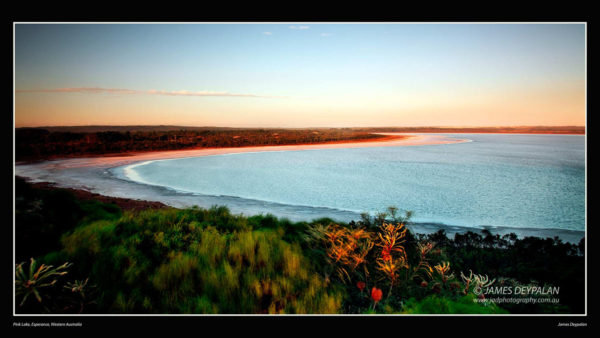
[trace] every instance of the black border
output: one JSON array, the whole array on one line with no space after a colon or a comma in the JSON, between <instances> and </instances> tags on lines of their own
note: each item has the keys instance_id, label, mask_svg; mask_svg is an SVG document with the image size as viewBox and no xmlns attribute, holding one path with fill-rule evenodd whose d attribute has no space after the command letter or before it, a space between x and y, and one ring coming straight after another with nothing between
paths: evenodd
<instances>
[{"instance_id":1,"label":"black border","mask_svg":"<svg viewBox=\"0 0 600 338\"><path fill-rule=\"evenodd\" d=\"M470 335L496 333L518 335L546 331L584 333L593 325L581 327L558 327L559 323L587 323L595 306L587 299L588 312L587 316L554 316L550 315L528 316L387 316L383 315L369 316L176 316L50 316L13 316L13 304L6 301L5 311L11 313L12 321L7 323L15 333L38 333L46 327L14 326L14 323L81 323L82 326L49 328L55 332L81 333L85 332L122 334L132 332L142 332L156 333L163 331L178 335L216 335L237 333L252 335L280 335L308 333L320 335L349 333L353 336L391 334L397 335L412 334L425 335L435 333ZM506 3L487 3L473 4L470 12L450 5L437 8L440 12L432 13L430 9L414 10L400 2L397 6L382 3L363 10L364 4L360 4L357 13L333 19L331 14L320 6L300 3L286 3L282 5L252 4L247 12L241 6L235 14L226 9L219 10L200 3L200 10L189 3L182 3L169 9L167 4L136 4L137 9L147 6L157 9L160 16L146 15L142 20L138 15L144 12L129 11L124 4L101 4L103 10L97 10L99 5L89 6L81 3L66 10L67 5L51 4L22 10L12 9L12 21L4 23L5 32L12 32L14 22L246 22L295 22L299 23L322 22L547 22L586 22L589 29L590 9L574 8L560 8L552 14L545 13L540 9L535 13L523 11L523 4L513 5ZM5 265L13 277L6 280L5 293L12 293L14 286L14 266ZM15 118L11 117L11 124L5 123L3 136L12 138ZM307 8L308 15L295 9L302 6ZM586 116L586 137L589 136L589 122ZM358 6L348 3L339 3L340 7ZM436 7L436 4L426 4L427 7ZM5 243L9 241L9 236L4 236ZM589 287L588 292L594 293L593 287ZM8 252L8 245L4 245L4 250Z\"/></svg>"}]
</instances>

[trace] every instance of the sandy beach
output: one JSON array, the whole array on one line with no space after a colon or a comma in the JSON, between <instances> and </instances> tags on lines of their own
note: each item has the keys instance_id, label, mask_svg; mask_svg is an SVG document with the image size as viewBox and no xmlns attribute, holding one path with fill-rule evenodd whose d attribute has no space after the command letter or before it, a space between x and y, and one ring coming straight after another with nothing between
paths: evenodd
<instances>
[{"instance_id":1,"label":"sandy beach","mask_svg":"<svg viewBox=\"0 0 600 338\"><path fill-rule=\"evenodd\" d=\"M276 146L239 147L235 148L210 148L186 150L162 151L144 152L112 155L93 156L87 157L55 159L40 163L56 165L68 167L81 166L109 166L129 164L135 162L170 159L242 153L282 151L290 151L345 148L378 147L401 146L411 146L441 144L449 144L465 142L471 141L467 139L450 138L443 135L425 135L390 133L380 133L380 135L386 135L386 138L371 140L349 141L332 142L319 144L312 144ZM17 162L17 166L28 165L27 161L22 163Z\"/></svg>"},{"instance_id":2,"label":"sandy beach","mask_svg":"<svg viewBox=\"0 0 600 338\"><path fill-rule=\"evenodd\" d=\"M296 206L225 196L215 196L185 193L166 188L137 183L127 179L117 167L150 161L194 157L242 153L290 151L345 148L413 146L470 142L470 139L450 137L445 135L431 135L385 133L389 138L377 141L333 143L306 145L202 149L195 150L169 151L130 154L126 155L82 158L59 159L35 163L16 163L15 168L15 175L27 178L33 182L49 182L61 187L79 189L106 196L163 203L167 205L180 208L192 206L209 207L213 205L227 205L232 212L248 215L263 213L271 213L279 217L285 217L293 221L309 220L322 217L330 217L339 221L346 222L359 219L359 213L338 209ZM578 231L555 229L492 228L483 226L476 228L433 223L414 224L413 229L419 233L433 233L443 228L451 237L458 232L474 231L479 232L487 228L494 234L516 233L520 237L528 236L549 237L558 236L564 241L577 243L584 235L584 231Z\"/></svg>"}]
</instances>

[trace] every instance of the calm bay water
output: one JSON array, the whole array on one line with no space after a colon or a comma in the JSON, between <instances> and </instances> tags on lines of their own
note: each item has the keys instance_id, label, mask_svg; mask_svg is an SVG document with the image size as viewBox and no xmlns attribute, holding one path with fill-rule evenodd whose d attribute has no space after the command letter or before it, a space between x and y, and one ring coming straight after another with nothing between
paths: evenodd
<instances>
[{"instance_id":1,"label":"calm bay water","mask_svg":"<svg viewBox=\"0 0 600 338\"><path fill-rule=\"evenodd\" d=\"M483 225L585 230L585 141L583 136L569 135L498 135L462 134L458 137L474 140L466 143L401 147L357 148L234 154L148 162L131 166L125 170L127 177L141 183L168 187L177 190L209 195L230 196L310 207L326 207L359 212L366 211L382 211L391 204L415 212L415 222L435 222L461 226L479 226Z\"/></svg>"}]
</instances>

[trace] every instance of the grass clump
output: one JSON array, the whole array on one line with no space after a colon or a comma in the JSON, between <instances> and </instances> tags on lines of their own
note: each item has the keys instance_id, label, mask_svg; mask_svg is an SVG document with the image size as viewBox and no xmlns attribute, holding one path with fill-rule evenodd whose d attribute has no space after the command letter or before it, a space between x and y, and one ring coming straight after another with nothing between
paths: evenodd
<instances>
[{"instance_id":1,"label":"grass clump","mask_svg":"<svg viewBox=\"0 0 600 338\"><path fill-rule=\"evenodd\" d=\"M455 300L435 295L431 295L420 301L418 301L413 298L408 301L401 313L404 314L508 314L508 311L504 310L493 303L478 303L477 298L472 293Z\"/></svg>"},{"instance_id":2,"label":"grass clump","mask_svg":"<svg viewBox=\"0 0 600 338\"><path fill-rule=\"evenodd\" d=\"M313 271L299 244L284 241L285 231L271 225L255 230L244 217L231 215L225 207L204 210L199 208L183 210L172 209L126 213L116 221L96 221L79 227L62 238L62 257L74 262L78 273L91 272L89 278L97 284L101 293L98 303L99 307L113 313L337 313L342 309L343 292L340 288L329 284Z\"/></svg>"}]
</instances>

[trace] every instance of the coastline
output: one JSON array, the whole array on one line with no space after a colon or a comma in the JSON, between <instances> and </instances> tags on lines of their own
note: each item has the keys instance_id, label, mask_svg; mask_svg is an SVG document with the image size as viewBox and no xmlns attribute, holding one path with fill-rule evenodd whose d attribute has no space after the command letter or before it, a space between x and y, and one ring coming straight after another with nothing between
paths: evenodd
<instances>
[{"instance_id":1,"label":"coastline","mask_svg":"<svg viewBox=\"0 0 600 338\"><path fill-rule=\"evenodd\" d=\"M80 155L58 156L26 158L17 161L18 164L35 163L54 160L74 159L85 158L99 158L122 157L146 155L150 154L172 152L209 150L220 149L235 149L277 147L302 146L327 145L353 143L386 142L405 139L411 137L406 135L399 135L397 132L392 135L384 133L374 133L374 135L382 135L382 137L371 139L356 139L336 141L329 141L317 143L303 143L272 146L252 146L230 147L216 147L194 148L190 148L178 150L155 150L107 153Z\"/></svg>"},{"instance_id":2,"label":"coastline","mask_svg":"<svg viewBox=\"0 0 600 338\"><path fill-rule=\"evenodd\" d=\"M428 235L443 230L449 238L453 238L457 233L462 234L470 231L482 235L485 230L489 231L493 235L498 235L502 236L513 233L517 235L521 239L525 237L554 238L556 235L564 242L576 244L585 236L585 232L580 230L555 229L549 228L528 228L506 227L483 225L479 227L471 227L451 225L441 223L427 222L414 222L408 227L416 233ZM116 205L125 211L139 211L143 210L168 208L173 206L161 202L119 197L112 197L94 193L81 189L59 187L55 184L44 182L31 183L35 188L44 189L66 189L73 193L79 200L93 200ZM337 221L351 222L352 220L357 221L360 215L354 213L341 210L322 208L315 208L317 212L313 214L312 219L324 217L330 217ZM278 217L285 217L293 221L298 221L305 220L301 217L294 217L294 215L305 210L287 205L290 215ZM245 214L250 217L253 214Z\"/></svg>"},{"instance_id":3,"label":"coastline","mask_svg":"<svg viewBox=\"0 0 600 338\"><path fill-rule=\"evenodd\" d=\"M443 229L449 238L454 238L455 234L462 234L470 231L482 235L486 229L493 235L503 236L512 233L516 234L521 239L525 237L553 238L557 236L564 242L576 244L585 236L585 231L550 228L525 228L490 226L486 225L475 227L458 226L432 222L414 222L408 227L416 233L423 234L433 234ZM151 209L159 209L171 207L177 207L161 202L132 198L114 197L93 193L87 190L62 187L52 183L43 182L31 183L35 188L44 189L66 189L73 193L79 200L93 200L118 205L123 211L139 211ZM356 221L360 219L360 214L336 209L320 208L310 208L314 211L308 215L312 215L309 220L325 217L344 222ZM307 215L305 209L301 207L281 204L283 216L278 213L280 218L284 217L294 221L308 220L298 214ZM257 211L267 204L272 208L274 203L256 201ZM229 197L230 206L236 200L243 200L235 197ZM262 213L258 211L254 213L243 213L248 216ZM179 208L186 207L182 203Z\"/></svg>"},{"instance_id":4,"label":"coastline","mask_svg":"<svg viewBox=\"0 0 600 338\"><path fill-rule=\"evenodd\" d=\"M42 159L17 161L16 165L38 164L47 162L58 163L68 162L71 164L84 161L92 165L103 165L111 163L120 163L181 158L254 152L283 151L291 151L321 149L352 148L371 147L406 146L460 143L470 141L461 139L450 139L437 135L425 135L390 133L378 133L378 134L387 136L382 138L363 140L358 140L338 141L325 143L270 146L257 146L222 148L208 148L177 150L138 152L111 154L102 154L77 157L69 157L51 158L46 160Z\"/></svg>"},{"instance_id":5,"label":"coastline","mask_svg":"<svg viewBox=\"0 0 600 338\"><path fill-rule=\"evenodd\" d=\"M294 221L310 220L318 218L327 217L343 222L360 219L360 213L336 209L288 205L263 201L251 200L228 196L213 196L179 192L169 188L153 186L128 180L114 173L114 168L150 161L253 152L288 151L322 149L424 145L468 142L471 140L435 135L424 135L384 133L389 136L384 142L380 139L367 142L356 142L307 145L232 148L220 148L129 154L125 156L97 157L64 159L24 164L19 162L15 166L15 175L26 178L32 182L47 182L54 183L56 187L77 189L109 197L159 203L178 208L182 208L196 205L207 208L213 205L227 205L233 213L249 215L264 213L271 213L278 217L284 217ZM494 234L503 235L514 231L520 238L527 236L548 237L559 236L563 241L577 243L585 235L585 231L554 229L496 227L481 226L473 227L448 225L441 223L416 223L413 227L417 233L432 233L444 229L449 236L469 231L480 232L487 229Z\"/></svg>"}]
</instances>

